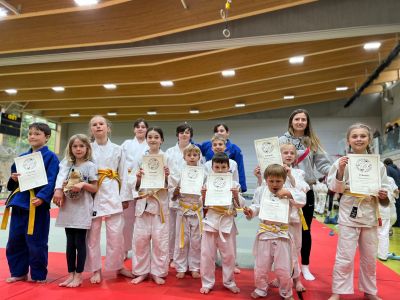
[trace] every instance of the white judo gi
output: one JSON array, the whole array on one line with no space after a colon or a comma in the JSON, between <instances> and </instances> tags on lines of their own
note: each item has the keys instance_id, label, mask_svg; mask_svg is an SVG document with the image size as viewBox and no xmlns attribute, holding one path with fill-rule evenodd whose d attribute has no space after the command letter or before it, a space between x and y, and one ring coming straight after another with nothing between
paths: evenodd
<instances>
[{"instance_id":1,"label":"white judo gi","mask_svg":"<svg viewBox=\"0 0 400 300\"><path fill-rule=\"evenodd\" d=\"M105 145L99 145L95 142L91 143L93 160L98 168L98 181L99 187L94 199L92 224L87 237L87 256L85 266L85 271L90 272L94 272L100 270L102 265L101 258L101 250L100 243L102 219L105 218L106 228L106 247L105 270L112 271L120 270L123 266L124 256L124 250L123 229L124 223L122 211L122 200L120 196L120 188L123 189L126 182L126 175L124 170L125 162L125 157L120 146L115 145L109 139ZM119 176L120 184L117 179L117 173Z\"/></svg>"},{"instance_id":2,"label":"white judo gi","mask_svg":"<svg viewBox=\"0 0 400 300\"><path fill-rule=\"evenodd\" d=\"M168 188L167 183L164 189L154 190L150 190L146 189L138 191L139 195L139 199L135 200L136 204L135 209L135 219L132 244L132 270L133 274L139 276L149 274L159 277L166 277L168 273L169 263L168 240L168 232L169 228L168 223L169 212L168 207ZM128 187L132 189L136 188L136 172L130 172L128 183ZM167 158L164 153L164 163L166 164ZM160 149L159 154L163 154ZM138 164L141 165L141 159Z\"/></svg>"},{"instance_id":3,"label":"white judo gi","mask_svg":"<svg viewBox=\"0 0 400 300\"><path fill-rule=\"evenodd\" d=\"M139 159L143 156L148 147L146 140L141 143L136 138L128 140L125 140L121 146L122 150L125 155L126 161L125 168L127 173L131 173L138 169L138 163ZM135 216L135 204L133 201L129 201L129 207L123 210L124 222L124 227L123 231L124 239L124 248L126 252L132 249L132 244L133 228ZM137 195L137 191L129 191L128 195L124 195L125 200L133 200Z\"/></svg>"},{"instance_id":4,"label":"white judo gi","mask_svg":"<svg viewBox=\"0 0 400 300\"><path fill-rule=\"evenodd\" d=\"M188 270L192 272L200 272L201 240L203 209L201 195L180 194L174 202L178 204L179 209L177 211L175 237L174 263L177 272L185 272ZM181 174L175 174L170 177L170 184L171 192L174 191L177 186L180 186Z\"/></svg>"},{"instance_id":5,"label":"white judo gi","mask_svg":"<svg viewBox=\"0 0 400 300\"><path fill-rule=\"evenodd\" d=\"M223 285L228 288L232 288L236 286L234 278L234 272L236 257L235 251L236 243L237 228L234 220L236 212L233 204L227 207L226 206L216 207L209 207L206 215L203 220L204 225L203 230L203 234L201 242L201 254L200 271L203 288L212 289L215 283L215 265L217 248L221 255L222 265ZM239 194L239 201L240 207L243 207L244 200ZM239 187L238 183L234 181L233 183L233 187Z\"/></svg>"},{"instance_id":6,"label":"white judo gi","mask_svg":"<svg viewBox=\"0 0 400 300\"><path fill-rule=\"evenodd\" d=\"M261 297L267 296L268 286L268 274L271 270L272 264L274 264L274 271L279 281L279 292L282 297L287 298L292 296L292 284L293 286L292 276L295 253L295 248L289 232L289 226L286 224L269 224L270 222L260 220L259 230L257 234L253 249L253 253L255 257L255 265L254 269L255 283L256 288L254 292ZM261 202L264 197L272 197L272 193L268 189L267 185L262 185L256 189L252 203L250 208L253 212L253 217L258 216ZM304 192L296 188L288 188L293 197L289 203L289 212L291 212L293 206L297 206L296 210L305 204L306 200L306 196Z\"/></svg>"},{"instance_id":7,"label":"white judo gi","mask_svg":"<svg viewBox=\"0 0 400 300\"><path fill-rule=\"evenodd\" d=\"M342 182L336 179L339 163L339 158L332 166L328 175L328 186L331 191L338 193L344 193L340 200L339 213L339 237L333 273L332 293L337 294L354 294L353 284L354 266L354 258L357 246L359 247L360 259L359 289L364 292L373 295L377 295L376 276L376 262L375 260L377 252L377 230L378 222L377 218L378 200L374 197L367 196L362 200L349 194L349 176L348 167L346 166ZM390 198L390 184L387 178L386 169L384 165L380 162L381 187L387 191ZM354 206L358 208L354 218L350 216Z\"/></svg>"}]
</instances>

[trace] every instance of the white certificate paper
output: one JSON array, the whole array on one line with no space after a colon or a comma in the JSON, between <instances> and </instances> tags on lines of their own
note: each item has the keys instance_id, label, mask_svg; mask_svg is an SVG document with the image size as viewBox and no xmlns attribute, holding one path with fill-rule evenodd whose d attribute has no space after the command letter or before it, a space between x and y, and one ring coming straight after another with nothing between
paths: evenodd
<instances>
[{"instance_id":1,"label":"white certificate paper","mask_svg":"<svg viewBox=\"0 0 400 300\"><path fill-rule=\"evenodd\" d=\"M263 194L261 199L259 217L262 220L284 224L288 224L289 218L289 199L285 198L281 199L273 195L270 191L266 189Z\"/></svg>"},{"instance_id":2,"label":"white certificate paper","mask_svg":"<svg viewBox=\"0 0 400 300\"><path fill-rule=\"evenodd\" d=\"M381 188L380 166L380 159L379 155L375 154L349 154L348 168L349 176L350 188L350 192L359 194L370 195L377 195L380 188Z\"/></svg>"},{"instance_id":3,"label":"white certificate paper","mask_svg":"<svg viewBox=\"0 0 400 300\"><path fill-rule=\"evenodd\" d=\"M210 173L207 179L207 189L205 201L205 206L228 206L232 204L232 190L231 192L232 184L232 173Z\"/></svg>"},{"instance_id":4,"label":"white certificate paper","mask_svg":"<svg viewBox=\"0 0 400 300\"><path fill-rule=\"evenodd\" d=\"M161 153L156 155L144 155L142 161L142 168L144 173L141 179L140 189L160 189L165 187L164 159L164 157Z\"/></svg>"},{"instance_id":5,"label":"white certificate paper","mask_svg":"<svg viewBox=\"0 0 400 300\"><path fill-rule=\"evenodd\" d=\"M261 170L261 174L263 174L266 168L271 164L276 164L283 165L280 149L280 146L278 137L272 137L270 138L260 139L254 141L256 154L259 165Z\"/></svg>"},{"instance_id":6,"label":"white certificate paper","mask_svg":"<svg viewBox=\"0 0 400 300\"><path fill-rule=\"evenodd\" d=\"M18 157L14 159L17 172L21 175L18 177L19 187L21 192L25 191L48 184L47 176L41 152L35 152L28 155Z\"/></svg>"},{"instance_id":7,"label":"white certificate paper","mask_svg":"<svg viewBox=\"0 0 400 300\"><path fill-rule=\"evenodd\" d=\"M181 180L180 187L180 193L184 194L201 195L201 191L204 181L204 177L205 173L204 171L204 167L200 166L185 166L182 170Z\"/></svg>"}]
</instances>

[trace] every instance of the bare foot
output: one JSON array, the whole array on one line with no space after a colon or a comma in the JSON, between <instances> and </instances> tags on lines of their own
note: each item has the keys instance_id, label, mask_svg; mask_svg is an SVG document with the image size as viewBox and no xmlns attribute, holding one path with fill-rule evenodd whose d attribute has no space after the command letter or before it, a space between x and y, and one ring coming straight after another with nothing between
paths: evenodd
<instances>
[{"instance_id":1,"label":"bare foot","mask_svg":"<svg viewBox=\"0 0 400 300\"><path fill-rule=\"evenodd\" d=\"M275 279L268 283L268 285L275 288L279 288L279 281L276 277Z\"/></svg>"},{"instance_id":2,"label":"bare foot","mask_svg":"<svg viewBox=\"0 0 400 300\"><path fill-rule=\"evenodd\" d=\"M183 279L185 277L185 273L183 272L179 272L176 274L176 278L181 279Z\"/></svg>"},{"instance_id":3,"label":"bare foot","mask_svg":"<svg viewBox=\"0 0 400 300\"><path fill-rule=\"evenodd\" d=\"M201 277L199 272L195 271L193 271L191 272L192 278L195 278L196 279Z\"/></svg>"},{"instance_id":4,"label":"bare foot","mask_svg":"<svg viewBox=\"0 0 400 300\"><path fill-rule=\"evenodd\" d=\"M340 299L340 295L338 294L332 294L330 298L327 300L339 300Z\"/></svg>"},{"instance_id":5,"label":"bare foot","mask_svg":"<svg viewBox=\"0 0 400 300\"><path fill-rule=\"evenodd\" d=\"M306 289L302 283L300 279L300 277L294 279L293 280L295 284L296 293L297 292L305 292L306 290Z\"/></svg>"},{"instance_id":6,"label":"bare foot","mask_svg":"<svg viewBox=\"0 0 400 300\"><path fill-rule=\"evenodd\" d=\"M70 283L73 281L74 277L74 272L70 272L68 277L65 281L59 284L60 287L65 287Z\"/></svg>"},{"instance_id":7,"label":"bare foot","mask_svg":"<svg viewBox=\"0 0 400 300\"><path fill-rule=\"evenodd\" d=\"M136 284L138 284L145 280L147 278L147 274L145 275L141 275L131 280L131 283Z\"/></svg>"},{"instance_id":8,"label":"bare foot","mask_svg":"<svg viewBox=\"0 0 400 300\"><path fill-rule=\"evenodd\" d=\"M240 288L236 287L238 286L235 286L231 287L225 287L233 293L236 294L240 292Z\"/></svg>"},{"instance_id":9,"label":"bare foot","mask_svg":"<svg viewBox=\"0 0 400 300\"><path fill-rule=\"evenodd\" d=\"M19 281L27 281L28 278L27 275L23 275L25 276L15 277L10 277L5 280L8 283L13 283Z\"/></svg>"},{"instance_id":10,"label":"bare foot","mask_svg":"<svg viewBox=\"0 0 400 300\"><path fill-rule=\"evenodd\" d=\"M257 293L253 291L251 294L251 297L254 299L260 298L261 296L257 294Z\"/></svg>"},{"instance_id":11,"label":"bare foot","mask_svg":"<svg viewBox=\"0 0 400 300\"><path fill-rule=\"evenodd\" d=\"M82 283L83 279L82 278L82 273L75 273L73 279L74 280L70 282L67 286L67 287L72 288L79 287Z\"/></svg>"},{"instance_id":12,"label":"bare foot","mask_svg":"<svg viewBox=\"0 0 400 300\"><path fill-rule=\"evenodd\" d=\"M165 284L165 280L163 278L153 275L152 274L152 278L155 283L159 285L161 285Z\"/></svg>"},{"instance_id":13,"label":"bare foot","mask_svg":"<svg viewBox=\"0 0 400 300\"><path fill-rule=\"evenodd\" d=\"M131 271L130 271L124 267L125 268L120 269L117 274L122 276L130 278L134 278L134 277Z\"/></svg>"},{"instance_id":14,"label":"bare foot","mask_svg":"<svg viewBox=\"0 0 400 300\"><path fill-rule=\"evenodd\" d=\"M93 274L90 279L90 282L93 284L98 284L102 281L101 270L99 270L94 272L93 273Z\"/></svg>"},{"instance_id":15,"label":"bare foot","mask_svg":"<svg viewBox=\"0 0 400 300\"><path fill-rule=\"evenodd\" d=\"M234 270L234 274L240 274L241 271L240 270L238 267L235 267Z\"/></svg>"},{"instance_id":16,"label":"bare foot","mask_svg":"<svg viewBox=\"0 0 400 300\"><path fill-rule=\"evenodd\" d=\"M172 268L175 268L176 266L174 262L175 261L171 261L169 266Z\"/></svg>"},{"instance_id":17,"label":"bare foot","mask_svg":"<svg viewBox=\"0 0 400 300\"><path fill-rule=\"evenodd\" d=\"M364 296L366 299L373 300L383 300L376 295L373 295L365 293L364 292Z\"/></svg>"},{"instance_id":18,"label":"bare foot","mask_svg":"<svg viewBox=\"0 0 400 300\"><path fill-rule=\"evenodd\" d=\"M208 294L210 291L210 289L203 287L200 289L200 293L203 294Z\"/></svg>"}]
</instances>

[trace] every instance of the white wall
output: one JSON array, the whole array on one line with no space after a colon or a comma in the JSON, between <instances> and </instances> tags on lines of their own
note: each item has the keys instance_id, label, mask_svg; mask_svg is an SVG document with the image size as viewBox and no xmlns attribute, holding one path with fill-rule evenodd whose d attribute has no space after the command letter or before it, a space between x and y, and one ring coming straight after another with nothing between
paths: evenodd
<instances>
[{"instance_id":1,"label":"white wall","mask_svg":"<svg viewBox=\"0 0 400 300\"><path fill-rule=\"evenodd\" d=\"M241 148L244 156L247 183L249 191L253 190L255 186L255 179L251 172L256 165L256 160L253 142L256 139L274 136L281 136L287 129L287 121L290 114L296 108L265 112L221 120L189 122L194 129L194 138L196 142L201 142L208 139L212 136L212 128L218 121L222 121L229 126L231 133L231 140ZM363 122L368 124L374 128L380 128L381 121L380 112L380 104L374 96L359 98L357 105L355 104L346 109L343 108L344 100L308 106L304 106L310 113L312 120L312 126L319 136L326 151L333 157L339 153L338 142L344 138L348 127L355 122ZM118 144L122 143L126 138L131 138L132 130L132 123L113 123L112 130L111 140ZM157 125L162 127L165 135L165 141L162 147L165 150L176 143L175 130L179 122L151 122L150 125ZM65 145L68 137L78 132L87 133L87 124L72 124L64 125L63 130L63 145Z\"/></svg>"}]
</instances>

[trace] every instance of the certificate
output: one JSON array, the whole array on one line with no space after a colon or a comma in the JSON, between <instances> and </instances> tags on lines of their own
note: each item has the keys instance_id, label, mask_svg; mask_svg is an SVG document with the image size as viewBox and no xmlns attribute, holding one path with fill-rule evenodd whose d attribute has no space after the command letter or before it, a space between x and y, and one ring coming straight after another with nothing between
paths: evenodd
<instances>
[{"instance_id":1,"label":"certificate","mask_svg":"<svg viewBox=\"0 0 400 300\"><path fill-rule=\"evenodd\" d=\"M262 220L284 224L288 224L289 218L289 198L279 198L274 195L266 188L261 198L259 217Z\"/></svg>"},{"instance_id":2,"label":"certificate","mask_svg":"<svg viewBox=\"0 0 400 300\"><path fill-rule=\"evenodd\" d=\"M381 188L380 165L380 159L379 155L375 154L349 154L348 167L350 187L350 192L353 193L368 195L377 195L380 188Z\"/></svg>"},{"instance_id":3,"label":"certificate","mask_svg":"<svg viewBox=\"0 0 400 300\"><path fill-rule=\"evenodd\" d=\"M232 204L232 190L231 192L232 184L232 173L211 173L208 177L206 187L207 185L207 190L206 194L205 203L206 206L228 206Z\"/></svg>"},{"instance_id":4,"label":"certificate","mask_svg":"<svg viewBox=\"0 0 400 300\"><path fill-rule=\"evenodd\" d=\"M141 179L140 189L160 189L165 187L164 159L164 157L161 153L156 155L144 155L142 161L142 168L144 173Z\"/></svg>"},{"instance_id":5,"label":"certificate","mask_svg":"<svg viewBox=\"0 0 400 300\"><path fill-rule=\"evenodd\" d=\"M280 146L278 137L273 137L269 138L261 139L254 141L256 154L259 165L261 170L261 174L263 174L266 168L271 164L276 164L283 165L282 158L280 150Z\"/></svg>"},{"instance_id":6,"label":"certificate","mask_svg":"<svg viewBox=\"0 0 400 300\"><path fill-rule=\"evenodd\" d=\"M204 167L198 166L185 166L182 170L180 189L180 193L184 194L201 195L201 191L204 181Z\"/></svg>"},{"instance_id":7,"label":"certificate","mask_svg":"<svg viewBox=\"0 0 400 300\"><path fill-rule=\"evenodd\" d=\"M21 192L29 190L38 187L43 186L48 184L47 176L41 152L35 152L28 155L18 157L14 159L17 172L21 175L18 177L19 187Z\"/></svg>"}]
</instances>

